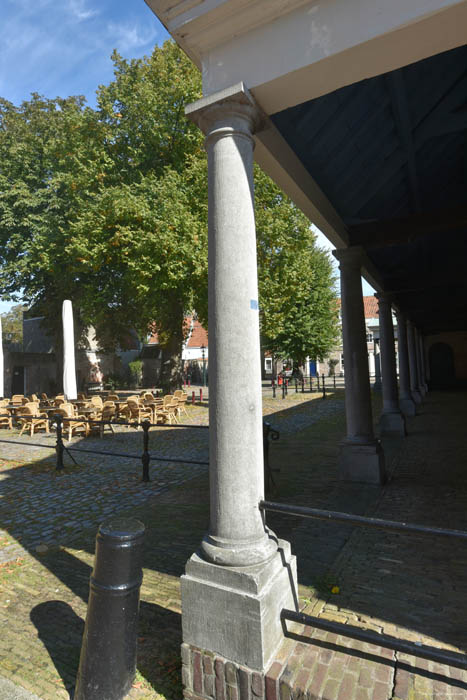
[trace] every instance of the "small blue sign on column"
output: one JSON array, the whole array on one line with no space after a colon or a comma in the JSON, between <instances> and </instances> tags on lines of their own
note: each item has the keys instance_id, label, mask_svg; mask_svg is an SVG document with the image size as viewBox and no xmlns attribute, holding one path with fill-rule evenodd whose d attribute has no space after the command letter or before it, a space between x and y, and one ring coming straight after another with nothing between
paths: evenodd
<instances>
[{"instance_id":1,"label":"small blue sign on column","mask_svg":"<svg viewBox=\"0 0 467 700\"><path fill-rule=\"evenodd\" d=\"M252 299L250 301L250 308L253 310L258 310L258 300Z\"/></svg>"}]
</instances>

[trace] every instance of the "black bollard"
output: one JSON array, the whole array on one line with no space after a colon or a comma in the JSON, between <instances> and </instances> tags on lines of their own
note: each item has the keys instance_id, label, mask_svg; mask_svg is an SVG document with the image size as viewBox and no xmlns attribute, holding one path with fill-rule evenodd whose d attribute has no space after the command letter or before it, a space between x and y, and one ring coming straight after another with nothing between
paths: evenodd
<instances>
[{"instance_id":1,"label":"black bollard","mask_svg":"<svg viewBox=\"0 0 467 700\"><path fill-rule=\"evenodd\" d=\"M314 392L313 391L313 388L312 377L310 374L310 393Z\"/></svg>"},{"instance_id":2,"label":"black bollard","mask_svg":"<svg viewBox=\"0 0 467 700\"><path fill-rule=\"evenodd\" d=\"M150 456L149 451L149 435L150 421L146 420L142 422L143 432L143 452L141 457L143 466L142 477L143 482L150 482L149 471Z\"/></svg>"},{"instance_id":3,"label":"black bollard","mask_svg":"<svg viewBox=\"0 0 467 700\"><path fill-rule=\"evenodd\" d=\"M317 375L317 390L319 393L320 389L320 378L318 373Z\"/></svg>"},{"instance_id":4,"label":"black bollard","mask_svg":"<svg viewBox=\"0 0 467 700\"><path fill-rule=\"evenodd\" d=\"M276 387L275 382L276 381L272 380L272 392L273 398L276 398Z\"/></svg>"},{"instance_id":5,"label":"black bollard","mask_svg":"<svg viewBox=\"0 0 467 700\"><path fill-rule=\"evenodd\" d=\"M305 390L304 388L305 384L305 381L303 377L302 376L301 385L301 393L303 394Z\"/></svg>"},{"instance_id":6,"label":"black bollard","mask_svg":"<svg viewBox=\"0 0 467 700\"><path fill-rule=\"evenodd\" d=\"M335 391L336 388L336 377L334 373L333 378L333 387Z\"/></svg>"},{"instance_id":7,"label":"black bollard","mask_svg":"<svg viewBox=\"0 0 467 700\"><path fill-rule=\"evenodd\" d=\"M58 414L54 416L54 419L56 426L56 471L61 471L64 469L63 456L64 448L62 434L62 421L63 423L62 415Z\"/></svg>"},{"instance_id":8,"label":"black bollard","mask_svg":"<svg viewBox=\"0 0 467 700\"><path fill-rule=\"evenodd\" d=\"M326 391L325 380L325 376L323 373L322 378L322 390L323 392L322 399L326 399Z\"/></svg>"},{"instance_id":9,"label":"black bollard","mask_svg":"<svg viewBox=\"0 0 467 700\"><path fill-rule=\"evenodd\" d=\"M295 381L295 393L298 393L298 383L296 378Z\"/></svg>"},{"instance_id":10,"label":"black bollard","mask_svg":"<svg viewBox=\"0 0 467 700\"><path fill-rule=\"evenodd\" d=\"M286 398L285 397L285 380L283 380L282 385L282 399Z\"/></svg>"},{"instance_id":11,"label":"black bollard","mask_svg":"<svg viewBox=\"0 0 467 700\"><path fill-rule=\"evenodd\" d=\"M90 592L74 700L122 700L132 687L136 669L137 630L140 588L142 581L142 558L145 526L138 520L127 518L116 518L101 525L96 538L96 549L94 567L90 581Z\"/></svg>"}]
</instances>

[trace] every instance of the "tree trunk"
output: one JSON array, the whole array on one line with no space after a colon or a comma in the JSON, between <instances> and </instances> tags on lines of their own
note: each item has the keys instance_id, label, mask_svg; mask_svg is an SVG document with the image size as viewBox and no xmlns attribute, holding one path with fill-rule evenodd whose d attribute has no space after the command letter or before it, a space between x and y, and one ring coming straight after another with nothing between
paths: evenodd
<instances>
[{"instance_id":1,"label":"tree trunk","mask_svg":"<svg viewBox=\"0 0 467 700\"><path fill-rule=\"evenodd\" d=\"M170 394L182 386L182 364L181 360L183 340L183 336L180 328L180 333L171 336L162 348L162 357L160 377L160 384L164 394Z\"/></svg>"}]
</instances>

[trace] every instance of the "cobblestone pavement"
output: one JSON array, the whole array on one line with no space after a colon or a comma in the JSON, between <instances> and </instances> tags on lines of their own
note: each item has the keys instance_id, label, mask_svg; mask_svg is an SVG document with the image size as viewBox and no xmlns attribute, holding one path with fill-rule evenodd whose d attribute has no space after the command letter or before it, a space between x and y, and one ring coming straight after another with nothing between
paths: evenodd
<instances>
[{"instance_id":1,"label":"cobblestone pavement","mask_svg":"<svg viewBox=\"0 0 467 700\"><path fill-rule=\"evenodd\" d=\"M310 584L309 573L321 570L324 578L315 581L315 596L301 589L302 605L308 614L423 644L463 653L467 652L467 556L464 541L397 534L354 527L341 548L336 551L345 535L341 528L325 523L305 523L290 534L298 556L300 582ZM384 441L391 479L373 500L364 496L365 486L353 502L351 491L342 485L334 490L334 505L344 502L343 511L362 512L382 518L464 530L467 524L467 444L465 438L467 411L464 394L436 394L428 396L420 414L409 421L409 436L404 440ZM288 640L269 672L270 697L339 700L459 700L467 698L467 672L314 629L298 627L298 641ZM311 492L311 504L319 506L320 494L306 487L302 503ZM317 557L317 562L303 560L304 540L308 542L309 558ZM323 542L327 555L323 561ZM335 586L339 593L329 592Z\"/></svg>"},{"instance_id":2,"label":"cobblestone pavement","mask_svg":"<svg viewBox=\"0 0 467 700\"><path fill-rule=\"evenodd\" d=\"M17 431L1 431L0 446L0 494L1 518L0 543L0 623L2 627L0 642L0 675L48 700L68 697L76 675L94 547L94 538L99 523L115 513L131 513L145 522L151 545L146 557L141 610L139 668L143 669L132 692L139 698L179 698L179 680L180 608L178 579L189 556L197 546L208 521L207 504L207 467L203 465L169 462L151 463L149 484L141 484L141 461L128 458L73 452L77 465L65 454L65 472L55 472L54 435L18 436ZM293 434L294 426L313 425L330 416L343 414L343 397L321 401L318 394L296 396L292 393L284 400L264 400L264 412L284 434ZM159 455L204 461L208 461L208 430L166 427L150 430L150 453ZM142 432L116 426L116 434L98 438L74 438L68 445L138 455L142 450ZM207 424L207 404L189 406L186 424ZM177 491L185 483L189 484L183 491L182 503L178 503ZM164 634L154 636L154 626Z\"/></svg>"},{"instance_id":3,"label":"cobblestone pavement","mask_svg":"<svg viewBox=\"0 0 467 700\"><path fill-rule=\"evenodd\" d=\"M4 461L0 471L2 521L0 579L0 675L46 700L68 698L76 676L97 525L110 513L130 513L144 522L147 530L139 632L138 673L131 698L180 700L180 603L179 580L188 557L196 549L209 521L207 469L186 464L151 466L151 484L141 485L139 463L79 455L79 467L67 467L65 474L56 476L50 452L41 449L27 465L15 451L16 461ZM418 416L409 421L409 438L384 444L392 478L386 488L340 483L337 472L338 443L344 432L342 395L322 401L318 395L291 395L286 399L263 399L264 412L282 437L271 446L270 454L276 485L270 499L408 521L465 529L467 506L465 423L466 415L465 395L430 395ZM440 542L270 514L267 522L280 536L290 540L298 559L300 604L308 613L428 644L466 651L466 549L450 541ZM288 638L268 675L268 699L292 700L466 700L467 673L315 630L297 628L300 639ZM151 431L151 452L202 459L207 457L207 431L169 428ZM126 431L93 444L139 454L142 442L142 432ZM207 422L205 407L190 407L189 421ZM375 396L375 416L381 399ZM338 585L339 594L329 592Z\"/></svg>"}]
</instances>

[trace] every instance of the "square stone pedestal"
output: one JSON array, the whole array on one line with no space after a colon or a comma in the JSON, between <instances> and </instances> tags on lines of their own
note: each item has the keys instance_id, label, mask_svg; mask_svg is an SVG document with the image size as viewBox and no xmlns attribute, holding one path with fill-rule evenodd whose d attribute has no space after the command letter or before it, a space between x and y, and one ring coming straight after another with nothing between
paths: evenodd
<instances>
[{"instance_id":1,"label":"square stone pedestal","mask_svg":"<svg viewBox=\"0 0 467 700\"><path fill-rule=\"evenodd\" d=\"M400 399L399 404L400 408L402 412L405 416L416 416L416 404L412 399L408 398L406 399Z\"/></svg>"},{"instance_id":2,"label":"square stone pedestal","mask_svg":"<svg viewBox=\"0 0 467 700\"><path fill-rule=\"evenodd\" d=\"M258 671L264 671L283 640L283 631L279 614L283 608L298 610L298 594L295 556L291 555L289 543L279 539L279 549L272 559L260 565L244 567L231 567L221 566L205 561L196 552L187 562L186 573L181 579L182 615L183 640L185 644L219 655L230 661Z\"/></svg>"},{"instance_id":3,"label":"square stone pedestal","mask_svg":"<svg viewBox=\"0 0 467 700\"><path fill-rule=\"evenodd\" d=\"M348 441L341 442L339 459L341 478L347 481L353 481L378 485L385 483L386 479L384 455L381 444L377 439L368 443L360 443Z\"/></svg>"},{"instance_id":4,"label":"square stone pedestal","mask_svg":"<svg viewBox=\"0 0 467 700\"><path fill-rule=\"evenodd\" d=\"M407 434L404 416L400 412L396 413L382 413L380 420L380 435L386 435L405 437Z\"/></svg>"}]
</instances>

